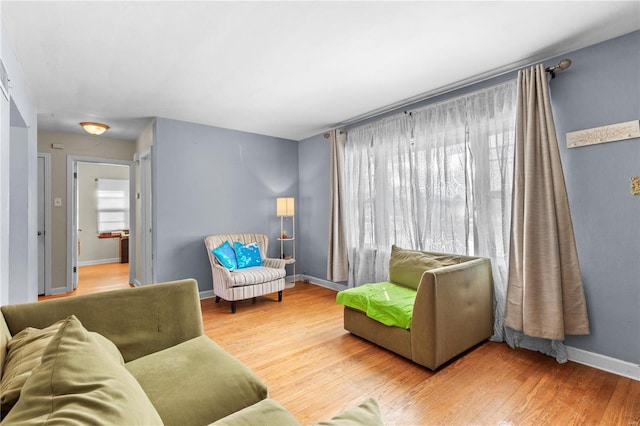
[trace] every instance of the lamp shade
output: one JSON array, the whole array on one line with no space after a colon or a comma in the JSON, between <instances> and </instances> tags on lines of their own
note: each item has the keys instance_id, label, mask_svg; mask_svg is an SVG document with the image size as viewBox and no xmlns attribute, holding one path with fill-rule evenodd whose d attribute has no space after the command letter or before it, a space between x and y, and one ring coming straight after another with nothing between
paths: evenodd
<instances>
[{"instance_id":1,"label":"lamp shade","mask_svg":"<svg viewBox=\"0 0 640 426\"><path fill-rule=\"evenodd\" d=\"M276 207L278 217L286 217L295 216L294 197L281 197L276 199L277 204Z\"/></svg>"}]
</instances>

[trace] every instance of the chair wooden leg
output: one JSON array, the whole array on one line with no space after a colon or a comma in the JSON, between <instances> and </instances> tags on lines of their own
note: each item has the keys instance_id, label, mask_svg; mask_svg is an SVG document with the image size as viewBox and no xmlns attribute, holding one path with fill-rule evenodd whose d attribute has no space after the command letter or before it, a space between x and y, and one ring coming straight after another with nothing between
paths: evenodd
<instances>
[{"instance_id":1,"label":"chair wooden leg","mask_svg":"<svg viewBox=\"0 0 640 426\"><path fill-rule=\"evenodd\" d=\"M231 304L231 310L232 314L235 314L236 312L236 301L232 301L230 302Z\"/></svg>"},{"instance_id":2,"label":"chair wooden leg","mask_svg":"<svg viewBox=\"0 0 640 426\"><path fill-rule=\"evenodd\" d=\"M281 302L282 301L283 291L281 290L282 291L278 291L278 302Z\"/></svg>"},{"instance_id":3,"label":"chair wooden leg","mask_svg":"<svg viewBox=\"0 0 640 426\"><path fill-rule=\"evenodd\" d=\"M219 303L221 299L219 296L216 296L215 299L215 303Z\"/></svg>"}]
</instances>

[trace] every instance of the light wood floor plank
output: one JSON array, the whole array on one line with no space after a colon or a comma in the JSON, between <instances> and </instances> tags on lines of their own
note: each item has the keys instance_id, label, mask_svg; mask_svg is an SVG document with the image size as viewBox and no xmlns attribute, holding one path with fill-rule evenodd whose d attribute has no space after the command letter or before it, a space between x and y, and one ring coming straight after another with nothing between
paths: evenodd
<instances>
[{"instance_id":1,"label":"light wood floor plank","mask_svg":"<svg viewBox=\"0 0 640 426\"><path fill-rule=\"evenodd\" d=\"M610 424L629 425L636 426L640 424L640 387L637 382L619 377L617 381L615 388L612 395L602 416L601 425Z\"/></svg>"},{"instance_id":2,"label":"light wood floor plank","mask_svg":"<svg viewBox=\"0 0 640 426\"><path fill-rule=\"evenodd\" d=\"M110 263L108 264L90 265L78 267L78 286L73 292L63 294L47 296L40 296L37 300L43 300L62 297L67 297L85 294L88 294L131 287L129 283L129 263Z\"/></svg>"}]
</instances>

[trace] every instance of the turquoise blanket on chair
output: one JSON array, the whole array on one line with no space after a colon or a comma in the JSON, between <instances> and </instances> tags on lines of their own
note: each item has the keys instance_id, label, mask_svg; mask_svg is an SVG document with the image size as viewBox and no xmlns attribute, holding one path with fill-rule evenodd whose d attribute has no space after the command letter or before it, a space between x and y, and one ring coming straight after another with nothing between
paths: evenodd
<instances>
[{"instance_id":1,"label":"turquoise blanket on chair","mask_svg":"<svg viewBox=\"0 0 640 426\"><path fill-rule=\"evenodd\" d=\"M385 325L409 329L411 325L412 314L416 296L416 290L389 282L382 282L378 283L368 284L338 292L336 298L337 303L365 312L367 316Z\"/></svg>"}]
</instances>

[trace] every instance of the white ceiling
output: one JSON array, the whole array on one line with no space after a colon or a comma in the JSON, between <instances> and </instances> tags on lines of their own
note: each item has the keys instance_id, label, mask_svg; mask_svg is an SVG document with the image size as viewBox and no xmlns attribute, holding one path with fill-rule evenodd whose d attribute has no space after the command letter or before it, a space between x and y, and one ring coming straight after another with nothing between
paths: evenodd
<instances>
[{"instance_id":1,"label":"white ceiling","mask_svg":"<svg viewBox=\"0 0 640 426\"><path fill-rule=\"evenodd\" d=\"M157 116L297 140L315 135L355 117L446 86L521 67L640 29L640 1L470 2L364 2L292 1L258 2L101 1L35 2L1 1L1 16L38 108L38 129L80 133L79 121L98 121L110 124L109 137L134 140L151 118Z\"/></svg>"}]
</instances>

